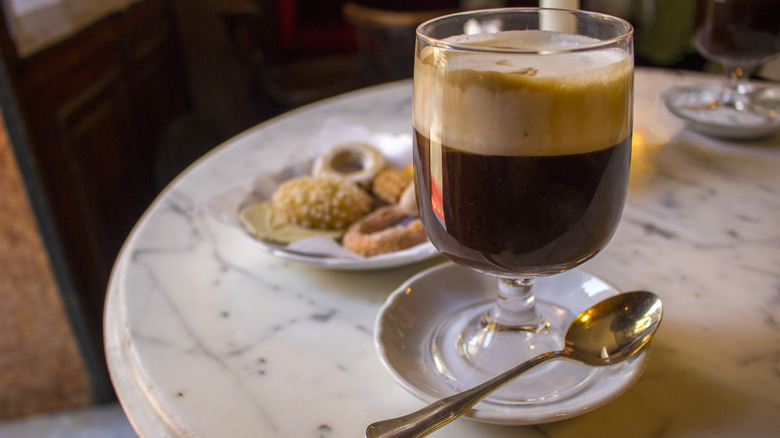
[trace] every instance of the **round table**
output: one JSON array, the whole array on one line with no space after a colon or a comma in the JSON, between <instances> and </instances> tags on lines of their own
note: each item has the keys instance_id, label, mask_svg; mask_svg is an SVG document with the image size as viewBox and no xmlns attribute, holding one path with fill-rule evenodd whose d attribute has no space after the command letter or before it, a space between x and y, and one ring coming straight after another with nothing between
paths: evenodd
<instances>
[{"instance_id":1,"label":"round table","mask_svg":"<svg viewBox=\"0 0 780 438\"><path fill-rule=\"evenodd\" d=\"M360 437L369 423L409 412L424 405L400 387L383 367L373 344L373 321L388 294L415 273L445 260L439 257L402 267L368 271L325 270L279 259L260 250L244 233L196 210L197 203L280 167L293 151L335 117L380 133L411 134L411 82L403 81L360 90L298 109L262 124L230 140L199 160L164 190L135 227L117 259L108 289L105 319L106 355L117 395L136 431L143 437ZM605 250L582 267L624 290L646 289L658 293L664 301L665 318L654 341L648 366L640 380L616 400L586 415L535 426L496 426L461 418L432 435L444 437L686 437L779 436L780 428L780 137L741 143L709 139L687 130L662 107L660 94L675 84L719 80L712 76L653 69L636 70L634 149L628 201L618 231Z\"/></svg>"}]
</instances>

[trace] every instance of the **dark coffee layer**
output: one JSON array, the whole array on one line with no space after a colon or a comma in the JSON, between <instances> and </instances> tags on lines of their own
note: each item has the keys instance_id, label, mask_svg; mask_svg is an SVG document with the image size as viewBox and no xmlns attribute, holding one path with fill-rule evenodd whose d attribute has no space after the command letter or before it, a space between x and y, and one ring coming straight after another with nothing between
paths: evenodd
<instances>
[{"instance_id":1,"label":"dark coffee layer","mask_svg":"<svg viewBox=\"0 0 780 438\"><path fill-rule=\"evenodd\" d=\"M606 245L618 224L627 191L631 142L630 136L617 145L593 152L569 155L529 157L489 156L472 154L444 146L431 148L429 140L418 132L415 136L415 171L418 176L418 200L425 229L432 241L443 254L452 260L461 261L483 271L497 275L540 274L552 273L571 268L591 257Z\"/></svg>"}]
</instances>

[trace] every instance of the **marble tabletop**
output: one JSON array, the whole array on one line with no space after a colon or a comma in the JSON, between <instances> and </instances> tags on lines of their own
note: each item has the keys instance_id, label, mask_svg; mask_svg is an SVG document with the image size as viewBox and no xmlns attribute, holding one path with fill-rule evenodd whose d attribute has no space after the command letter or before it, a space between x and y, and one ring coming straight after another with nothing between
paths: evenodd
<instances>
[{"instance_id":1,"label":"marble tabletop","mask_svg":"<svg viewBox=\"0 0 780 438\"><path fill-rule=\"evenodd\" d=\"M282 260L259 250L245 234L193 208L200 201L280 167L288 155L335 117L380 133L410 134L411 83L404 81L357 91L293 111L256 127L223 144L189 168L162 193L135 227L117 259L108 289L105 321L106 353L111 374L120 402L141 437L362 437L369 422L409 412L424 405L398 385L384 369L373 345L374 318L388 294L414 273L444 261L441 257L403 267L370 271L333 271ZM740 143L712 140L686 130L661 104L660 94L676 83L717 80L712 76L639 68L636 75L634 147L628 200L619 229L606 249L582 267L624 290L654 290L664 301L664 321L653 343L649 364L639 381L616 400L583 416L535 426L497 426L462 418L431 435L443 437L780 437L780 136L761 141Z\"/></svg>"}]
</instances>

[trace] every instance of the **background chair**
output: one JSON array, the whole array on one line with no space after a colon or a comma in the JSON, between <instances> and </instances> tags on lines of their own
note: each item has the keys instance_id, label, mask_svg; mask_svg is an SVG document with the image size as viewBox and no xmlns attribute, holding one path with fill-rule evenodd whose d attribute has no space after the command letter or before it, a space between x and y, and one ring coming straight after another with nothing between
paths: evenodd
<instances>
[{"instance_id":1,"label":"background chair","mask_svg":"<svg viewBox=\"0 0 780 438\"><path fill-rule=\"evenodd\" d=\"M418 25L430 19L459 10L459 1L408 1L386 2L375 0L347 1L343 6L343 13L346 21L354 25L357 31L357 40L360 54L361 82L368 85L412 77L414 60L415 32Z\"/></svg>"}]
</instances>

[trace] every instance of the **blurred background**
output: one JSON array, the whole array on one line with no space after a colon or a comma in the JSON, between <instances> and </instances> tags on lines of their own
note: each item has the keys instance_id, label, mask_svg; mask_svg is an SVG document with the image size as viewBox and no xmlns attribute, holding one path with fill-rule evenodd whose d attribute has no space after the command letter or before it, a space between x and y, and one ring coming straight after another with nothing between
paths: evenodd
<instances>
[{"instance_id":1,"label":"blurred background","mask_svg":"<svg viewBox=\"0 0 780 438\"><path fill-rule=\"evenodd\" d=\"M256 124L301 105L358 88L411 77L415 26L423 21L451 11L502 6L538 6L539 1L443 0L394 1L368 0L1 0L0 19L0 278L0 437L42 414L63 422L62 413L80 412L77 422L100 422L83 408L109 409L102 418L123 422L103 359L102 314L105 291L114 259L131 228L159 191L192 162L227 139ZM558 0L560 4L622 16L635 24L637 65L714 71L691 47L695 0ZM776 69L758 74L776 80Z\"/></svg>"}]
</instances>

